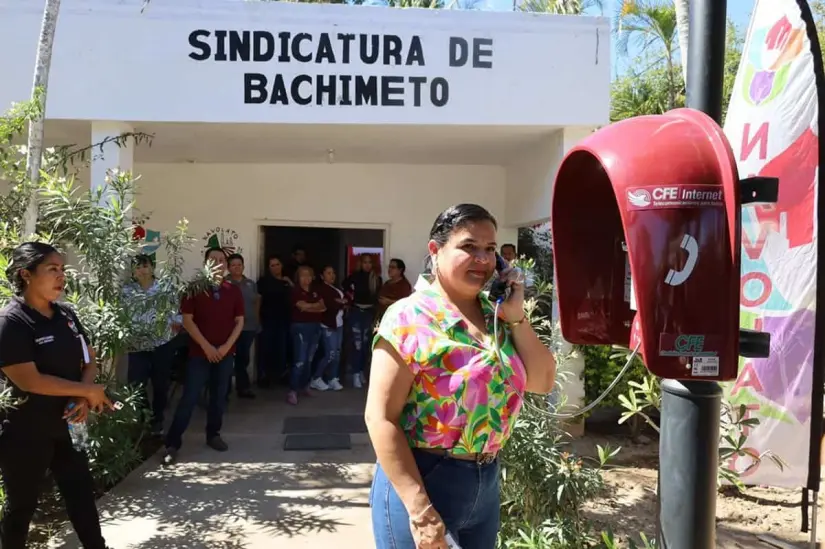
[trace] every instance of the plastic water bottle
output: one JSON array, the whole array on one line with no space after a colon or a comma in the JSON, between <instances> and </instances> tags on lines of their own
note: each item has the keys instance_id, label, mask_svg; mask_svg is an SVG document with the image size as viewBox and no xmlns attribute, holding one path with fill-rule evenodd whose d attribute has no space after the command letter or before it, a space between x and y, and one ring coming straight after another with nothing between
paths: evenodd
<instances>
[{"instance_id":1,"label":"plastic water bottle","mask_svg":"<svg viewBox=\"0 0 825 549\"><path fill-rule=\"evenodd\" d=\"M75 448L75 450L87 450L89 447L89 429L85 421L78 423L69 423L69 435L72 439L72 444Z\"/></svg>"},{"instance_id":2,"label":"plastic water bottle","mask_svg":"<svg viewBox=\"0 0 825 549\"><path fill-rule=\"evenodd\" d=\"M89 443L88 424L84 421L77 423L70 423L68 424L70 436L74 447L77 451L84 451L88 449Z\"/></svg>"},{"instance_id":3,"label":"plastic water bottle","mask_svg":"<svg viewBox=\"0 0 825 549\"><path fill-rule=\"evenodd\" d=\"M79 451L85 451L89 445L89 438L88 427L86 421L76 423L68 422L68 428L71 440L74 448ZM74 404L70 404L69 407L70 411L74 406Z\"/></svg>"}]
</instances>

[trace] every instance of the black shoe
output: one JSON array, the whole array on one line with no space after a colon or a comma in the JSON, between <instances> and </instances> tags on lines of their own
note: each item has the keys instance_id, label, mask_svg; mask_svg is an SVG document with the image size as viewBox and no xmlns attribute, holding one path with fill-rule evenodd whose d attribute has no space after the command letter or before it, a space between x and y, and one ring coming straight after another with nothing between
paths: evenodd
<instances>
[{"instance_id":1,"label":"black shoe","mask_svg":"<svg viewBox=\"0 0 825 549\"><path fill-rule=\"evenodd\" d=\"M250 390L248 389L243 391L239 391L237 394L238 398L245 399L256 399L256 395Z\"/></svg>"},{"instance_id":2,"label":"black shoe","mask_svg":"<svg viewBox=\"0 0 825 549\"><path fill-rule=\"evenodd\" d=\"M154 425L150 427L150 436L157 438L162 437L163 437L163 426L161 425Z\"/></svg>"},{"instance_id":3,"label":"black shoe","mask_svg":"<svg viewBox=\"0 0 825 549\"><path fill-rule=\"evenodd\" d=\"M174 448L166 448L163 455L161 460L163 465L170 465L174 464L177 460L177 456L178 450Z\"/></svg>"},{"instance_id":4,"label":"black shoe","mask_svg":"<svg viewBox=\"0 0 825 549\"><path fill-rule=\"evenodd\" d=\"M229 449L227 444L219 435L211 437L207 441L207 445L211 448L215 450L220 452L224 452Z\"/></svg>"}]
</instances>

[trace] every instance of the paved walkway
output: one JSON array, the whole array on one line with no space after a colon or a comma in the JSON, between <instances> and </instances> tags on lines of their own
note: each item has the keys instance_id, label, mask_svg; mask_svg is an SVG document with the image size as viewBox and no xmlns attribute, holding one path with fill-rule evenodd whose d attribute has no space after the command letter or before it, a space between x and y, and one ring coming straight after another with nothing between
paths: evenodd
<instances>
[{"instance_id":1,"label":"paved walkway","mask_svg":"<svg viewBox=\"0 0 825 549\"><path fill-rule=\"evenodd\" d=\"M365 393L349 389L338 393L323 393L312 399L304 399L297 408L284 404L282 391L261 394L255 401L231 401L222 434L230 447L229 452L219 453L207 448L203 441L204 414L200 411L194 418L175 467L161 468L157 458L150 459L99 501L105 537L112 549L272 549L312 548L367 549L374 547L370 527L368 500L374 457L366 435L353 435L352 450L284 452L283 419L290 416L362 414ZM80 546L72 533L51 543L54 548L74 549Z\"/></svg>"}]
</instances>

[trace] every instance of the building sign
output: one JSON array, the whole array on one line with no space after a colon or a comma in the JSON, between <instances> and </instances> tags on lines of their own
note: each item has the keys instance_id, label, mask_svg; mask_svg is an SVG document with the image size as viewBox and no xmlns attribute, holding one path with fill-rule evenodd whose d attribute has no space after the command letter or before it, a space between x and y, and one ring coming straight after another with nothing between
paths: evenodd
<instances>
[{"instance_id":1,"label":"building sign","mask_svg":"<svg viewBox=\"0 0 825 549\"><path fill-rule=\"evenodd\" d=\"M233 253L242 254L244 250L238 245L239 235L235 230L228 228L216 227L206 232L203 237L204 245L204 249L217 248L223 249L228 255Z\"/></svg>"},{"instance_id":2,"label":"building sign","mask_svg":"<svg viewBox=\"0 0 825 549\"><path fill-rule=\"evenodd\" d=\"M237 99L246 104L317 106L398 107L446 106L451 99L449 81L444 75L426 74L427 60L431 55L446 57L450 68L474 70L493 69L493 39L486 37L466 37L452 36L442 50L429 51L419 35L403 37L393 34L316 33L283 31L277 33L261 30L216 30L196 29L189 34L190 58L199 62L224 63L244 63L245 69L238 89L244 94ZM408 74L380 74L388 67L403 67Z\"/></svg>"}]
</instances>

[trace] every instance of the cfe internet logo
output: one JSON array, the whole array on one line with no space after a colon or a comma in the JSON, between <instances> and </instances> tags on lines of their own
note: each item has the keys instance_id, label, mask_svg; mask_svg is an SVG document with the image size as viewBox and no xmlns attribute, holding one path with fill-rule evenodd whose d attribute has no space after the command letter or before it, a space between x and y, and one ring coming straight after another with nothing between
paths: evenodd
<instances>
[{"instance_id":1,"label":"cfe internet logo","mask_svg":"<svg viewBox=\"0 0 825 549\"><path fill-rule=\"evenodd\" d=\"M666 357L697 357L718 356L718 350L706 350L706 336L697 334L681 334L677 335L661 334L660 341L660 351L658 355ZM709 347L715 347L714 344Z\"/></svg>"},{"instance_id":2,"label":"cfe internet logo","mask_svg":"<svg viewBox=\"0 0 825 549\"><path fill-rule=\"evenodd\" d=\"M717 207L724 206L724 195L722 187L715 185L673 185L669 186L654 186L629 188L626 193L628 209L635 210L671 208Z\"/></svg>"}]
</instances>

